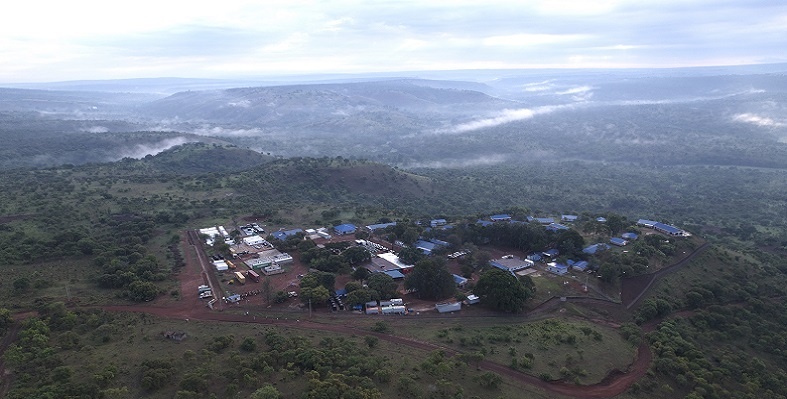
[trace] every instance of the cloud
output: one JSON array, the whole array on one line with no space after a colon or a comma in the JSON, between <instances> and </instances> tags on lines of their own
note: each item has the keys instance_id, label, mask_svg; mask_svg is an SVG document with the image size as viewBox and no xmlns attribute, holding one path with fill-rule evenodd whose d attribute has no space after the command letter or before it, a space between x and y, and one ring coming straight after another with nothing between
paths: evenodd
<instances>
[{"instance_id":1,"label":"cloud","mask_svg":"<svg viewBox=\"0 0 787 399\"><path fill-rule=\"evenodd\" d=\"M262 130L258 128L244 129L226 129L222 127L217 127L203 126L193 131L193 133L201 136L238 137L259 136L262 132Z\"/></svg>"},{"instance_id":2,"label":"cloud","mask_svg":"<svg viewBox=\"0 0 787 399\"><path fill-rule=\"evenodd\" d=\"M89 133L105 133L109 132L109 129L103 126L95 126L88 128L82 130Z\"/></svg>"},{"instance_id":3,"label":"cloud","mask_svg":"<svg viewBox=\"0 0 787 399\"><path fill-rule=\"evenodd\" d=\"M139 144L131 148L128 148L120 151L120 154L117 159L130 158L140 159L148 155L155 155L168 149L176 146L191 142L196 142L197 140L185 138L186 137L175 137L177 138L166 139L157 143L149 144Z\"/></svg>"},{"instance_id":4,"label":"cloud","mask_svg":"<svg viewBox=\"0 0 787 399\"><path fill-rule=\"evenodd\" d=\"M278 2L183 0L97 1L55 2L44 0L11 1L0 15L0 82L16 82L174 76L224 78L303 73L336 73L491 68L613 67L654 67L745 64L787 61L787 55L779 51L787 47L787 3L773 0L677 1L635 0L551 0L501 0L484 3L469 0L443 1L408 0L380 2L341 0L327 2L297 1Z\"/></svg>"},{"instance_id":5,"label":"cloud","mask_svg":"<svg viewBox=\"0 0 787 399\"><path fill-rule=\"evenodd\" d=\"M431 169L444 168L450 168L448 169L471 167L497 165L505 162L510 158L506 155L500 154L492 154L469 159L450 159L438 161L422 162L418 162L404 165L401 167L408 169L427 168Z\"/></svg>"},{"instance_id":6,"label":"cloud","mask_svg":"<svg viewBox=\"0 0 787 399\"><path fill-rule=\"evenodd\" d=\"M233 107L248 108L252 105L250 100L239 100L241 101L227 103L228 106Z\"/></svg>"},{"instance_id":7,"label":"cloud","mask_svg":"<svg viewBox=\"0 0 787 399\"><path fill-rule=\"evenodd\" d=\"M768 117L760 116L755 114L749 113L741 113L743 114L738 114L733 117L733 121L753 124L758 126L765 127L782 127L786 125L784 122L780 122Z\"/></svg>"},{"instance_id":8,"label":"cloud","mask_svg":"<svg viewBox=\"0 0 787 399\"><path fill-rule=\"evenodd\" d=\"M551 105L532 108L510 109L503 110L496 115L488 118L478 119L470 122L462 123L446 129L441 129L435 133L463 133L476 130L489 128L517 121L527 120L539 115L548 114L559 110L572 108L574 105Z\"/></svg>"}]
</instances>

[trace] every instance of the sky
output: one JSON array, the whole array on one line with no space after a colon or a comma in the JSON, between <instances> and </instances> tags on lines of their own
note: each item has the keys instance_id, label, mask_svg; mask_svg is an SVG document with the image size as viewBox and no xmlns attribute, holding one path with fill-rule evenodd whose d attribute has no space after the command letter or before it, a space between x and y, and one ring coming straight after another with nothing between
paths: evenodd
<instances>
[{"instance_id":1,"label":"sky","mask_svg":"<svg viewBox=\"0 0 787 399\"><path fill-rule=\"evenodd\" d=\"M425 0L353 1L133 0L26 0L8 2L0 15L0 82L10 83L155 77L237 78L330 73L364 73L433 70L547 68L611 68L734 65L787 62L787 0L513 0L507 1Z\"/></svg>"}]
</instances>

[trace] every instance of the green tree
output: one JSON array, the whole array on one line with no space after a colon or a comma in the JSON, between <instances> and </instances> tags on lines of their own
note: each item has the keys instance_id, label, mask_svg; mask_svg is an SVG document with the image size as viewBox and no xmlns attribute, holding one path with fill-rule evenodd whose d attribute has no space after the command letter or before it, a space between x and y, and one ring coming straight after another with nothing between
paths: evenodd
<instances>
[{"instance_id":1,"label":"green tree","mask_svg":"<svg viewBox=\"0 0 787 399\"><path fill-rule=\"evenodd\" d=\"M282 395L276 388L269 384L266 385L258 389L251 394L247 399L281 399Z\"/></svg>"},{"instance_id":2,"label":"green tree","mask_svg":"<svg viewBox=\"0 0 787 399\"><path fill-rule=\"evenodd\" d=\"M359 246L354 246L356 247L351 247L342 252L341 256L343 257L346 262L353 266L367 262L371 261L371 253L364 248Z\"/></svg>"},{"instance_id":3,"label":"green tree","mask_svg":"<svg viewBox=\"0 0 787 399\"><path fill-rule=\"evenodd\" d=\"M300 286L302 289L307 288L314 288L319 286L323 286L329 291L333 291L335 288L335 276L331 273L320 271L314 272L309 272L301 279Z\"/></svg>"},{"instance_id":4,"label":"green tree","mask_svg":"<svg viewBox=\"0 0 787 399\"><path fill-rule=\"evenodd\" d=\"M13 323L13 319L11 313L8 309L4 308L0 308L0 335L4 334Z\"/></svg>"},{"instance_id":5,"label":"green tree","mask_svg":"<svg viewBox=\"0 0 787 399\"><path fill-rule=\"evenodd\" d=\"M396 294L397 283L393 279L393 278L384 273L373 273L367 280L367 284L370 289L375 291L379 294L381 298L394 298Z\"/></svg>"},{"instance_id":6,"label":"green tree","mask_svg":"<svg viewBox=\"0 0 787 399\"><path fill-rule=\"evenodd\" d=\"M438 300L446 298L454 294L456 287L452 274L447 269L444 263L437 260L428 259L417 262L405 279L404 284L405 288L409 290L415 290L418 297L433 300Z\"/></svg>"},{"instance_id":7,"label":"green tree","mask_svg":"<svg viewBox=\"0 0 787 399\"><path fill-rule=\"evenodd\" d=\"M517 312L522 310L527 300L533 295L532 291L527 289L519 280L510 273L499 269L493 268L483 274L476 285L473 292L481 298L482 303L496 310L511 312Z\"/></svg>"},{"instance_id":8,"label":"green tree","mask_svg":"<svg viewBox=\"0 0 787 399\"><path fill-rule=\"evenodd\" d=\"M360 281L366 280L371 274L369 270L364 267L358 267L353 271L352 275L353 279Z\"/></svg>"},{"instance_id":9,"label":"green tree","mask_svg":"<svg viewBox=\"0 0 787 399\"><path fill-rule=\"evenodd\" d=\"M317 306L326 303L330 296L330 292L326 288L322 286L318 286L311 288L302 288L300 294L301 301L306 304L311 303L312 306Z\"/></svg>"},{"instance_id":10,"label":"green tree","mask_svg":"<svg viewBox=\"0 0 787 399\"><path fill-rule=\"evenodd\" d=\"M345 300L349 305L353 305L364 304L371 301L380 299L380 295L377 291L369 289L359 289L348 293Z\"/></svg>"}]
</instances>

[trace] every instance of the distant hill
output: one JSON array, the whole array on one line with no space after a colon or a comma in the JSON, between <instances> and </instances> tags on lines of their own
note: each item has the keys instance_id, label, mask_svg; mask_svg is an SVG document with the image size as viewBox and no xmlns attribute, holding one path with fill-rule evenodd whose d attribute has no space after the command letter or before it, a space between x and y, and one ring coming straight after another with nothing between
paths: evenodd
<instances>
[{"instance_id":1,"label":"distant hill","mask_svg":"<svg viewBox=\"0 0 787 399\"><path fill-rule=\"evenodd\" d=\"M228 145L224 145L213 143L191 142L167 149L155 155L150 155L132 162L143 168L160 173L167 173L183 175L216 172L237 172L253 168L274 161L273 157L250 150Z\"/></svg>"},{"instance_id":2,"label":"distant hill","mask_svg":"<svg viewBox=\"0 0 787 399\"><path fill-rule=\"evenodd\" d=\"M479 87L483 85L457 82L452 83L414 80L392 80L387 81L333 84L319 84L229 89L225 90L181 92L160 100L154 101L140 108L140 112L147 117L176 118L183 120L223 123L257 124L264 123L279 126L301 126L311 123L341 120L351 117L362 118L384 112L388 114L403 113L410 114L410 118L417 119L416 115L440 112L454 114L493 110L512 105L508 101L495 98L478 91L454 88L464 86Z\"/></svg>"}]
</instances>

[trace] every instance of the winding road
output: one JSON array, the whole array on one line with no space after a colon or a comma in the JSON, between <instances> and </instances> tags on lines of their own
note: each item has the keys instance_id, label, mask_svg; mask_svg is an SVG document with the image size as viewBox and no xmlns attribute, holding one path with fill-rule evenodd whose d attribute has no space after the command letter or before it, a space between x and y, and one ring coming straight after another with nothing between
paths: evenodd
<instances>
[{"instance_id":1,"label":"winding road","mask_svg":"<svg viewBox=\"0 0 787 399\"><path fill-rule=\"evenodd\" d=\"M352 335L372 336L397 344L425 351L443 350L447 355L461 354L457 350L431 343L394 335L374 332L342 324L321 323L318 318L310 320L301 320L294 317L281 317L277 318L231 312L210 311L201 302L184 300L163 305L104 306L100 308L110 311L146 313L166 318L192 319L209 321L249 323L333 332ZM482 360L477 364L480 369L492 371L516 381L530 385L552 394L584 399L613 397L624 392L635 382L645 375L653 359L653 355L647 343L644 339L638 348L636 358L625 371L613 370L601 381L592 385L576 385L561 381L546 381L488 360ZM182 292L196 292L196 286L206 281L210 282L212 286L217 286L219 281L212 281L216 275L206 270L206 260L198 239L190 233L183 235L183 247L187 264L179 277ZM600 304L629 309L641 299L657 280L685 265L708 248L708 244L703 244L683 259L669 267L647 276L647 283L634 299L623 304L601 299L582 297L566 298L567 302ZM563 301L558 298L552 298L523 316L523 319L534 318L560 307ZM0 347L3 353L18 332L18 322L15 329L5 337ZM656 321L642 327L645 332L655 329ZM4 382L0 389L7 389L7 378L3 378ZM638 280L637 285L642 286L642 282Z\"/></svg>"}]
</instances>

